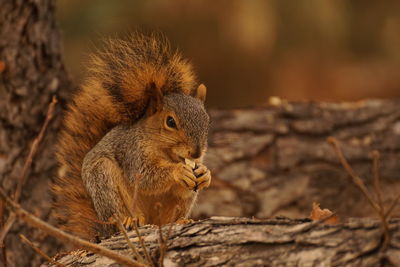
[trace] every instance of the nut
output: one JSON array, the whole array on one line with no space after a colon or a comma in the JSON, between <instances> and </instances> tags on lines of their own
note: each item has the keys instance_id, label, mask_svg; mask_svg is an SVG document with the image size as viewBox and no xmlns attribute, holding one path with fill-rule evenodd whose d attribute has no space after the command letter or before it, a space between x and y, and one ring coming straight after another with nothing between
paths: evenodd
<instances>
[{"instance_id":1,"label":"nut","mask_svg":"<svg viewBox=\"0 0 400 267\"><path fill-rule=\"evenodd\" d=\"M185 158L185 164L189 166L191 169L195 169L196 165L197 164L193 161L187 158Z\"/></svg>"}]
</instances>

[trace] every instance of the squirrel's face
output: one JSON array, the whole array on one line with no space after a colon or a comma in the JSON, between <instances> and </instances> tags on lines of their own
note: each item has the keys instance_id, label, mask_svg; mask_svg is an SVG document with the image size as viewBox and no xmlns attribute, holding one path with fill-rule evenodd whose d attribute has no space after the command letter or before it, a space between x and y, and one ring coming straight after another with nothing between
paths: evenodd
<instances>
[{"instance_id":1,"label":"squirrel's face","mask_svg":"<svg viewBox=\"0 0 400 267\"><path fill-rule=\"evenodd\" d=\"M153 141L158 141L159 152L173 162L180 162L187 158L195 160L203 157L207 147L207 138L209 127L209 117L204 108L203 102L194 97L181 94L168 94L162 98L162 108L151 116L146 119L146 133L152 136Z\"/></svg>"}]
</instances>

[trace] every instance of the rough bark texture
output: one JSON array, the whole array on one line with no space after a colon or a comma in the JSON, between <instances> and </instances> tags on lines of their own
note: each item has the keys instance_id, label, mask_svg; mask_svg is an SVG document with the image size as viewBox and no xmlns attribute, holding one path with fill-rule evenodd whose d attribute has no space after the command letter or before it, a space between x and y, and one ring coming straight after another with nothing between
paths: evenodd
<instances>
[{"instance_id":1,"label":"rough bark texture","mask_svg":"<svg viewBox=\"0 0 400 267\"><path fill-rule=\"evenodd\" d=\"M263 220L240 218L213 217L213 218L186 225L174 225L168 243L168 248L163 262L166 267L173 266L322 266L381 266L381 256L385 255L393 263L400 263L400 220L393 220L389 226L395 231L388 249L384 254L379 252L382 244L380 222L369 219L354 219L342 225L329 225L317 224L308 220L276 219ZM121 266L106 258L90 253L76 251L60 258L58 262L71 266ZM149 250L154 262L158 262L160 251L157 227L146 226L140 229L141 236L144 238L146 246ZM127 246L125 239L120 235L101 242L103 246L115 250L124 255L133 255ZM138 245L136 233L132 232L127 236ZM166 235L168 226L164 226L164 235Z\"/></svg>"},{"instance_id":2,"label":"rough bark texture","mask_svg":"<svg viewBox=\"0 0 400 267\"><path fill-rule=\"evenodd\" d=\"M0 184L11 195L15 190L16 184L33 139L37 135L44 120L48 105L53 95L57 95L59 100L63 100L59 93L61 88L67 92L70 87L66 74L61 56L60 37L54 21L54 1L50 0L32 1L22 1L0 0L0 61L6 66L0 74ZM45 220L48 218L51 201L48 192L48 184L55 174L56 163L53 152L53 148L59 122L58 114L60 109L58 105L55 119L52 123L34 161L27 184L24 188L21 202L23 206ZM40 233L20 224L16 223L6 239L7 255L10 265L21 266L38 265L41 260L30 248L20 242L17 233L23 233L31 239L39 241L45 251L52 253L56 250L55 242ZM0 266L4 263L1 256Z\"/></svg>"},{"instance_id":3,"label":"rough bark texture","mask_svg":"<svg viewBox=\"0 0 400 267\"><path fill-rule=\"evenodd\" d=\"M400 100L369 100L352 103L282 103L278 105L225 111L211 111L212 129L209 143L210 147L206 159L206 164L212 171L213 180L210 188L200 194L198 203L193 212L194 218L205 218L209 216L252 216L263 218L275 215L283 215L293 218L306 217L311 209L311 203L315 201L336 212L341 216L366 217L374 217L374 212L361 194L350 181L340 164L330 145L326 142L327 137L334 136L339 140L345 156L358 174L370 185L372 177L371 150L378 150L381 154L381 172L385 202L389 203L400 189ZM394 216L400 216L400 209L396 208Z\"/></svg>"}]
</instances>

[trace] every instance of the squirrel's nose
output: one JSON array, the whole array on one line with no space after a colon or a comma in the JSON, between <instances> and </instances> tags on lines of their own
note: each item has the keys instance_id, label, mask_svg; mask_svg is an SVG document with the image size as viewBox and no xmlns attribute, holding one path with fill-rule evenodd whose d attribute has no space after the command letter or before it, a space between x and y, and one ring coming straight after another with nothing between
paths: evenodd
<instances>
[{"instance_id":1,"label":"squirrel's nose","mask_svg":"<svg viewBox=\"0 0 400 267\"><path fill-rule=\"evenodd\" d=\"M195 158L199 158L201 155L201 148L198 144L191 152L191 157L197 159Z\"/></svg>"}]
</instances>

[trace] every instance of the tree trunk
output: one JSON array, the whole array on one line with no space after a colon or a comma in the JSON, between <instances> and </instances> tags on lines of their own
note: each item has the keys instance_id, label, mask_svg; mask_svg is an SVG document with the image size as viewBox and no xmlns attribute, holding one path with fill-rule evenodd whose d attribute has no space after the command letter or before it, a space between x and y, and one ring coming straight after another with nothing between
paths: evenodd
<instances>
[{"instance_id":1,"label":"tree trunk","mask_svg":"<svg viewBox=\"0 0 400 267\"><path fill-rule=\"evenodd\" d=\"M55 1L50 0L30 1L21 1L0 0L0 63L4 68L0 74L0 184L11 196L15 191L16 185L32 141L39 131L44 120L48 105L53 95L58 96L59 101L64 99L60 94L60 87L66 92L71 88L63 64L59 31L54 21L54 7ZM45 220L48 218L51 199L49 194L48 185L55 173L56 164L53 152L59 121L59 104L54 119L42 143L35 159L26 185L23 190L21 201L23 206ZM16 223L6 239L7 255L10 265L21 266L38 265L41 260L30 248L20 242L17 234L22 233L31 239L39 241L43 249L51 254L57 249L54 240L48 238L38 231L33 230L21 224ZM0 267L4 261L0 251Z\"/></svg>"},{"instance_id":2,"label":"tree trunk","mask_svg":"<svg viewBox=\"0 0 400 267\"><path fill-rule=\"evenodd\" d=\"M343 225L326 225L306 220L297 220L282 218L263 220L241 218L211 217L213 218L186 225L174 225L171 231L164 260L164 266L278 266L379 266L384 262L400 263L400 231L395 232L388 250L384 253L379 253L382 247L381 230L380 222L369 219L354 219ZM81 251L68 254L57 261L69 266L78 266L82 264L86 266L118 266L111 260L95 254ZM140 229L140 233L143 238L153 261L158 263L160 253L159 234L157 227L146 226ZM101 242L101 245L125 255L133 255L129 249L124 238L120 235ZM390 224L391 228L400 229L400 220L393 220ZM137 236L133 231L127 236L138 245ZM165 237L168 231L168 226L164 226L163 231ZM385 260L380 256L386 256Z\"/></svg>"}]
</instances>

